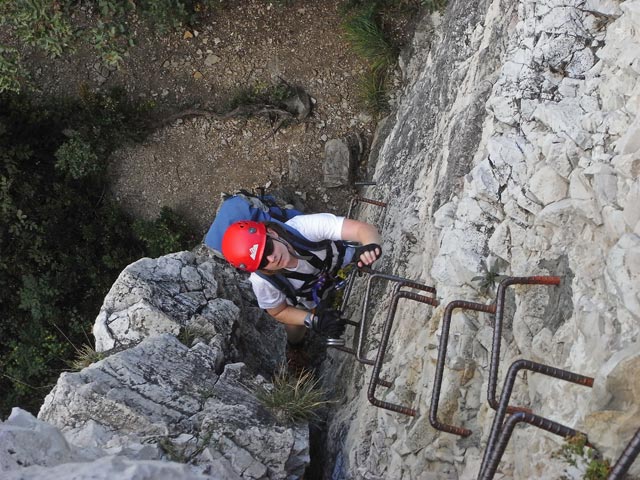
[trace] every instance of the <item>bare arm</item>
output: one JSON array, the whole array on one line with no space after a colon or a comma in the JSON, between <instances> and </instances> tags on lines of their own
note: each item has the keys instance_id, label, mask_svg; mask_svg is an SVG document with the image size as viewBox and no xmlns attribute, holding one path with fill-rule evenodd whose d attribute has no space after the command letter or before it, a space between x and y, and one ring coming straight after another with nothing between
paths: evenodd
<instances>
[{"instance_id":1,"label":"bare arm","mask_svg":"<svg viewBox=\"0 0 640 480\"><path fill-rule=\"evenodd\" d=\"M283 302L283 303L273 308L266 310L268 314L281 323L288 325L293 325L304 326L304 319L308 312L308 311L291 306Z\"/></svg>"},{"instance_id":2,"label":"bare arm","mask_svg":"<svg viewBox=\"0 0 640 480\"><path fill-rule=\"evenodd\" d=\"M379 233L376 227L367 223L355 220L345 218L342 228L342 240L355 241L365 245L375 244L379 246L382 241ZM366 251L361 253L358 263L359 268L365 265L371 265L381 254L381 248L377 247L372 251Z\"/></svg>"}]
</instances>

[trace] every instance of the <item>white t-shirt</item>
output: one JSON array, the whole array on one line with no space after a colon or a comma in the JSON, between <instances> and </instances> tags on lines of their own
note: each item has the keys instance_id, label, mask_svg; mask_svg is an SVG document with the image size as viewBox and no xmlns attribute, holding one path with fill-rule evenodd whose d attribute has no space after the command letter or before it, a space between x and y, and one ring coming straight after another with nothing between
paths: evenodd
<instances>
[{"instance_id":1,"label":"white t-shirt","mask_svg":"<svg viewBox=\"0 0 640 480\"><path fill-rule=\"evenodd\" d=\"M327 213L300 215L286 222L286 225L291 226L310 241L330 240L334 241L341 240L341 236L344 217L340 217ZM284 302L289 303L285 294L253 272L249 278L260 308L269 309L280 305ZM296 272L316 274L320 271L305 260L299 259L297 267L287 270ZM295 290L301 287L304 281L290 278L289 281ZM327 254L321 250L313 253L323 260ZM314 302L301 300L302 304L309 308L314 306Z\"/></svg>"}]
</instances>

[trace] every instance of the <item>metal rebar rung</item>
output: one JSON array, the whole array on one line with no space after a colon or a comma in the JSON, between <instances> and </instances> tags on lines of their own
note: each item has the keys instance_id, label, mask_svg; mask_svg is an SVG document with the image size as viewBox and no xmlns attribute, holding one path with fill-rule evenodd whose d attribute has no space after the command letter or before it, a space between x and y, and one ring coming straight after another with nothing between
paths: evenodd
<instances>
[{"instance_id":1,"label":"metal rebar rung","mask_svg":"<svg viewBox=\"0 0 640 480\"><path fill-rule=\"evenodd\" d=\"M504 304L505 300L506 290L509 286L518 285L539 285L556 286L560 284L561 277L557 276L532 276L530 277L508 277L501 281L497 289L495 301L494 302L495 308L494 312L495 316L491 355L489 370L489 377L487 393L487 401L492 408L496 411L498 403L496 399L496 393L499 361L501 346ZM515 411L516 407L511 407L511 413Z\"/></svg>"},{"instance_id":2,"label":"metal rebar rung","mask_svg":"<svg viewBox=\"0 0 640 480\"><path fill-rule=\"evenodd\" d=\"M376 358L368 391L368 398L371 404L375 406L411 416L415 416L417 412L416 410L406 406L394 404L377 399L375 393L377 385L381 384L379 377L383 362L399 300L404 298L423 303L434 305L435 300L429 297L412 292L400 291L401 284L397 284L394 289L394 293L389 311L383 327L383 331L381 341Z\"/></svg>"},{"instance_id":3,"label":"metal rebar rung","mask_svg":"<svg viewBox=\"0 0 640 480\"><path fill-rule=\"evenodd\" d=\"M383 208L387 208L387 203L385 202L374 200L363 197L356 195L352 197L347 213L346 218L351 218L352 211L356 204L360 202L365 203L371 204Z\"/></svg>"},{"instance_id":4,"label":"metal rebar rung","mask_svg":"<svg viewBox=\"0 0 640 480\"><path fill-rule=\"evenodd\" d=\"M447 350L449 333L452 314L455 309L464 309L484 312L489 313L494 313L496 307L492 304L488 305L459 300L449 302L444 312L436 366L436 371L431 400L429 420L431 425L436 429L464 437L468 436L473 432L465 428L444 423L438 420L438 409Z\"/></svg>"},{"instance_id":5,"label":"metal rebar rung","mask_svg":"<svg viewBox=\"0 0 640 480\"><path fill-rule=\"evenodd\" d=\"M435 429L462 436L470 435L471 431L462 427L446 424L440 421L437 416L445 363L451 317L454 309L465 309L495 314L494 330L491 359L489 373L488 403L496 410L497 402L495 398L501 339L503 310L506 288L511 285L524 284L558 285L562 279L557 276L532 276L530 277L508 277L499 284L494 302L488 305L458 300L450 302L447 306L443 317L437 364L430 409L430 423ZM508 406L509 412L529 412L530 410L522 407Z\"/></svg>"},{"instance_id":6,"label":"metal rebar rung","mask_svg":"<svg viewBox=\"0 0 640 480\"><path fill-rule=\"evenodd\" d=\"M619 458L616 463L612 468L606 480L622 480L640 453L640 429L639 429L632 438Z\"/></svg>"},{"instance_id":7,"label":"metal rebar rung","mask_svg":"<svg viewBox=\"0 0 640 480\"><path fill-rule=\"evenodd\" d=\"M508 406L518 373L522 370L528 370L565 381L589 387L592 387L594 379L582 375L528 360L520 359L512 363L507 373L500 400L489 435L482 462L479 475L481 475L487 465L490 456L494 449L506 415L509 411Z\"/></svg>"},{"instance_id":8,"label":"metal rebar rung","mask_svg":"<svg viewBox=\"0 0 640 480\"><path fill-rule=\"evenodd\" d=\"M426 285L401 277L376 271L368 267L364 267L360 270L370 275L366 287L360 322L360 328L358 338L357 352L356 357L358 361L364 364L370 365L374 365L374 360L365 358L364 350L367 322L366 322L369 305L369 300L374 279L379 279L396 282L392 295L395 295L399 289L403 287L410 288L436 294L436 289ZM439 304L435 298L432 298L428 301L416 300L436 306Z\"/></svg>"},{"instance_id":9,"label":"metal rebar rung","mask_svg":"<svg viewBox=\"0 0 640 480\"><path fill-rule=\"evenodd\" d=\"M580 432L548 419L529 413L519 412L510 416L506 421L504 427L501 432L495 449L491 454L485 469L479 473L478 480L492 480L515 427L519 423L524 422L549 432L566 438L578 435L585 435Z\"/></svg>"}]
</instances>

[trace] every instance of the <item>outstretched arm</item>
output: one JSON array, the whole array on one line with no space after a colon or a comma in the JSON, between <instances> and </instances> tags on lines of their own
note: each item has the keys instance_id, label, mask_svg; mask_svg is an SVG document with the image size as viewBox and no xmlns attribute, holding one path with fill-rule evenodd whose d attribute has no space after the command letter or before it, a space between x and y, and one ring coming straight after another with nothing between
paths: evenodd
<instances>
[{"instance_id":1,"label":"outstretched arm","mask_svg":"<svg viewBox=\"0 0 640 480\"><path fill-rule=\"evenodd\" d=\"M380 245L382 241L379 233L376 227L367 223L351 219L345 218L342 228L342 240L359 242L363 245L357 250L358 260L358 268L366 265L370 265L381 256L382 252Z\"/></svg>"}]
</instances>

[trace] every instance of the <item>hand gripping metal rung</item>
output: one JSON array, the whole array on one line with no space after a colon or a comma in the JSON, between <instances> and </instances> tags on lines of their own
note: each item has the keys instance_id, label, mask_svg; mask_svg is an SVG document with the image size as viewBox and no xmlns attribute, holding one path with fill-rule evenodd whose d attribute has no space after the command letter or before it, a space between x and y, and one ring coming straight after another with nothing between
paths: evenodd
<instances>
[{"instance_id":1,"label":"hand gripping metal rung","mask_svg":"<svg viewBox=\"0 0 640 480\"><path fill-rule=\"evenodd\" d=\"M516 412L504 422L504 420L508 412L508 406L517 375L522 370L527 370L590 388L593 386L593 378L585 376L528 360L521 359L512 363L507 374L500 400L488 439L478 477L479 480L489 480L493 478L511 435L516 424L520 422L525 422L555 434L566 437L575 436L578 432L570 428L548 419L528 412Z\"/></svg>"},{"instance_id":2,"label":"hand gripping metal rung","mask_svg":"<svg viewBox=\"0 0 640 480\"><path fill-rule=\"evenodd\" d=\"M458 300L452 301L446 306L442 322L442 329L440 338L437 363L431 402L429 419L432 426L438 430L465 437L473 433L469 429L444 423L438 419L438 409L444 370L452 314L455 309L465 309L489 313L495 315L494 327L489 375L487 398L489 405L495 410L498 405L496 398L496 390L502 332L503 316L506 289L513 285L559 285L561 279L557 276L532 276L530 277L508 277L499 284L494 302L488 305ZM508 406L508 413L521 412L531 412L528 408Z\"/></svg>"}]
</instances>

